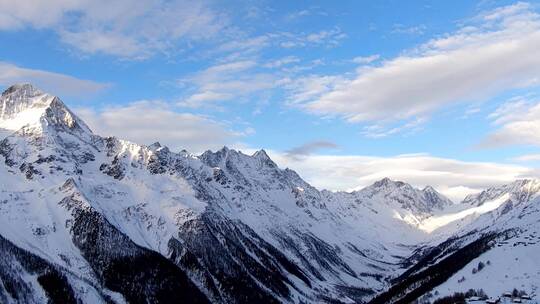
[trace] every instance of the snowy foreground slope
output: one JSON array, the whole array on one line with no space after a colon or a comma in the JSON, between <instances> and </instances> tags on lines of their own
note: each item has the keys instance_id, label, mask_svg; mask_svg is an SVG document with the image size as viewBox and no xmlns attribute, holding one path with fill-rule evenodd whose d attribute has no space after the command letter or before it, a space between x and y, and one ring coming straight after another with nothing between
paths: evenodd
<instances>
[{"instance_id":1,"label":"snowy foreground slope","mask_svg":"<svg viewBox=\"0 0 540 304\"><path fill-rule=\"evenodd\" d=\"M262 149L250 156L227 148L197 156L185 152L175 153L157 143L147 146L95 134L56 97L42 92L29 85L15 85L4 91L0 102L0 303L266 303L407 303L432 293L431 300L471 288L483 288L488 295L496 296L515 287L535 297L540 279L540 263L535 257L540 236L539 182L523 181L472 196L457 206L430 187L420 190L405 183L384 179L353 193L320 191L311 186L292 170L279 168ZM478 271L478 262L490 263Z\"/></svg>"}]
</instances>

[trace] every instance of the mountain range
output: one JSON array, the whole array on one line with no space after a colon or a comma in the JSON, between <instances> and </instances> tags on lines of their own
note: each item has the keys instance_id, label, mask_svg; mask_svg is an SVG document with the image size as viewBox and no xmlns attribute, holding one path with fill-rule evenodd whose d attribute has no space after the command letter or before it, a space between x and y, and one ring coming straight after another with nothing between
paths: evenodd
<instances>
[{"instance_id":1,"label":"mountain range","mask_svg":"<svg viewBox=\"0 0 540 304\"><path fill-rule=\"evenodd\" d=\"M540 285L540 262L535 258L540 250L540 180L520 180L466 197L461 203L454 203L431 187L418 189L406 183L385 178L359 191L339 192L315 189L291 169L282 169L262 150L250 155L226 147L196 155L183 151L177 153L158 143L144 145L96 134L57 97L43 92L29 84L9 86L0 99L0 303L408 303L416 301L431 301L471 289L481 289L493 297L516 288L534 297Z\"/></svg>"}]
</instances>

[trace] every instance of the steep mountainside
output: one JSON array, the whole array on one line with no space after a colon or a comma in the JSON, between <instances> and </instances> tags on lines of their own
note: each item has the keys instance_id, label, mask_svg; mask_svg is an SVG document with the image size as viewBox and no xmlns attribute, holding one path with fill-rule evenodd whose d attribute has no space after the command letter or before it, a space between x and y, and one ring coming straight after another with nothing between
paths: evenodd
<instances>
[{"instance_id":1,"label":"steep mountainside","mask_svg":"<svg viewBox=\"0 0 540 304\"><path fill-rule=\"evenodd\" d=\"M427 260L448 255L485 235L494 235L522 228L520 216L508 217L518 211L503 213L501 206L445 234L430 234L419 228L436 213L442 212L453 203L430 187L420 190L405 183L383 179L364 189L350 193L321 191L309 185L295 171L279 168L262 149L252 155L226 148L197 156L185 152L175 153L157 143L147 146L97 135L58 98L40 91L30 85L16 85L7 89L0 98L0 279L0 303L11 303L204 303L363 303L384 294L395 284L436 262ZM525 209L533 195L525 196L513 190L515 210ZM497 198L495 194L476 198L469 197L464 204L479 206ZM433 254L440 244L451 244L452 249ZM534 213L530 213L528 223L533 226Z\"/></svg>"},{"instance_id":2,"label":"steep mountainside","mask_svg":"<svg viewBox=\"0 0 540 304\"><path fill-rule=\"evenodd\" d=\"M478 233L499 235L497 242L491 243L490 250L476 258L436 289L442 295L451 293L456 290L463 289L463 285L477 289L482 288L489 295L500 295L501 291L510 292L515 288L534 295L539 295L540 270L537 255L540 250L540 199L532 193L538 191L536 187L540 182L534 180L522 180L496 189L503 197L510 197L494 210L484 214L463 229L460 234L478 235ZM525 196L518 195L514 196L519 193Z\"/></svg>"},{"instance_id":3,"label":"steep mountainside","mask_svg":"<svg viewBox=\"0 0 540 304\"><path fill-rule=\"evenodd\" d=\"M492 188L475 195L468 196L461 204L468 205L472 203L477 206L469 209L478 212L461 219L459 225L453 225L454 232L452 236L445 240L434 239L424 247L418 247L410 258L412 266L392 282L392 286L374 298L370 303L407 303L420 297L428 301L473 289L477 291L481 290L489 297L495 299L506 293L510 293L515 289L534 298L538 295L540 284L540 264L536 256L540 249L540 200L537 196L539 180L519 180L510 184Z\"/></svg>"},{"instance_id":4,"label":"steep mountainside","mask_svg":"<svg viewBox=\"0 0 540 304\"><path fill-rule=\"evenodd\" d=\"M466 204L474 206L481 206L491 201L502 198L508 202L510 202L515 205L530 201L537 197L540 193L540 180L524 180L518 180L513 183L499 187L490 188L478 194L469 195L464 199L463 204Z\"/></svg>"}]
</instances>

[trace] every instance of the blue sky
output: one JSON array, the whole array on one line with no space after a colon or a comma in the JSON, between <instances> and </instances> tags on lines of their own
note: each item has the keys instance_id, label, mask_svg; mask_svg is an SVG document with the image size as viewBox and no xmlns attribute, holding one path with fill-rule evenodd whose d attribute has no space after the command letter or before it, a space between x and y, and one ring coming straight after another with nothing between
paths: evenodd
<instances>
[{"instance_id":1,"label":"blue sky","mask_svg":"<svg viewBox=\"0 0 540 304\"><path fill-rule=\"evenodd\" d=\"M176 150L185 149L197 153L226 145L247 151L264 148L283 166L291 166L317 186L333 189L355 189L385 176L408 181L418 186L432 184L455 200L489 185L504 183L516 178L536 176L540 157L540 106L538 97L540 78L540 3L507 1L230 1L187 1L165 0L59 1L0 1L0 85L4 87L17 82L32 82L44 90L59 96L98 133L116 136L145 144L158 140Z\"/></svg>"}]
</instances>

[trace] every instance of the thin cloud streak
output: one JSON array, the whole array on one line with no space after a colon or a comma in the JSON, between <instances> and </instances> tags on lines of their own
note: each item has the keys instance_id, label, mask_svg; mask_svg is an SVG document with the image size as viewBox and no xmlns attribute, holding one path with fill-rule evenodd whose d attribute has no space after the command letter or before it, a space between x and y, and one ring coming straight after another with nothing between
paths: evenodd
<instances>
[{"instance_id":1,"label":"thin cloud streak","mask_svg":"<svg viewBox=\"0 0 540 304\"><path fill-rule=\"evenodd\" d=\"M285 154L288 157L297 160L301 159L301 158L312 154L322 149L336 149L340 147L336 144L329 141L319 140L321 141L315 141L309 142L299 146L293 148L286 151Z\"/></svg>"},{"instance_id":2,"label":"thin cloud streak","mask_svg":"<svg viewBox=\"0 0 540 304\"><path fill-rule=\"evenodd\" d=\"M89 80L80 79L72 76L43 70L26 68L15 65L11 63L0 61L0 85L5 86L9 86L18 83L31 83L44 90L60 96L75 97L87 97L88 94L94 94L103 91L112 85L108 83L102 83Z\"/></svg>"}]
</instances>

